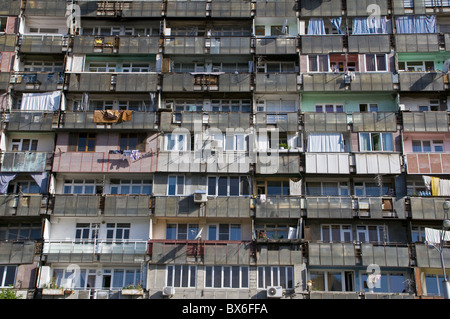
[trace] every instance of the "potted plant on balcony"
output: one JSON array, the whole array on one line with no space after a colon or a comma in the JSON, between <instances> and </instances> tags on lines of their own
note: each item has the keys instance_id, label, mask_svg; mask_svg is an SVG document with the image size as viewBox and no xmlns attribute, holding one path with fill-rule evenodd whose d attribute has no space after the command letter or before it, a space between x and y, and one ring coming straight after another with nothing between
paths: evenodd
<instances>
[{"instance_id":1,"label":"potted plant on balcony","mask_svg":"<svg viewBox=\"0 0 450 319\"><path fill-rule=\"evenodd\" d=\"M64 288L59 286L56 283L56 281L53 277L51 281L49 284L45 284L43 288L42 293L44 295L64 295Z\"/></svg>"},{"instance_id":2,"label":"potted plant on balcony","mask_svg":"<svg viewBox=\"0 0 450 319\"><path fill-rule=\"evenodd\" d=\"M135 285L130 285L123 287L121 292L123 296L124 295L143 295L143 289L140 283Z\"/></svg>"},{"instance_id":3,"label":"potted plant on balcony","mask_svg":"<svg viewBox=\"0 0 450 319\"><path fill-rule=\"evenodd\" d=\"M283 150L288 148L288 147L287 143L280 143L279 146L280 149Z\"/></svg>"}]
</instances>

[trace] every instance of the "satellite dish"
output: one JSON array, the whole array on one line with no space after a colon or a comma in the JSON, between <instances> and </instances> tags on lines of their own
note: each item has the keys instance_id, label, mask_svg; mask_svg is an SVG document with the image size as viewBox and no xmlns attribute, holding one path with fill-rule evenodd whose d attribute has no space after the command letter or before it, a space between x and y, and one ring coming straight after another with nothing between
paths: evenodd
<instances>
[{"instance_id":1,"label":"satellite dish","mask_svg":"<svg viewBox=\"0 0 450 319\"><path fill-rule=\"evenodd\" d=\"M447 73L449 71L450 65L450 59L447 59L444 63L442 68L442 72L445 73Z\"/></svg>"}]
</instances>

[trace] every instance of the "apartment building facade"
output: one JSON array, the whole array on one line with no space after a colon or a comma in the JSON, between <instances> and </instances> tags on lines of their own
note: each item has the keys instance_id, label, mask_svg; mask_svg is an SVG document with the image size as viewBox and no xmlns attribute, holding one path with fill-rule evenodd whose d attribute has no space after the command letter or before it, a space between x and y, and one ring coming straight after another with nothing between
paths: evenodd
<instances>
[{"instance_id":1,"label":"apartment building facade","mask_svg":"<svg viewBox=\"0 0 450 319\"><path fill-rule=\"evenodd\" d=\"M0 288L11 286L24 298L87 299L165 298L220 299L288 298L299 299L442 298L444 294L439 253L426 242L426 229L440 229L448 213L444 204L450 197L447 184L450 143L448 111L448 85L450 2L443 0L280 0L182 0L94 1L0 0L0 89L2 108L0 238ZM447 245L444 250L444 262L449 262Z\"/></svg>"}]
</instances>

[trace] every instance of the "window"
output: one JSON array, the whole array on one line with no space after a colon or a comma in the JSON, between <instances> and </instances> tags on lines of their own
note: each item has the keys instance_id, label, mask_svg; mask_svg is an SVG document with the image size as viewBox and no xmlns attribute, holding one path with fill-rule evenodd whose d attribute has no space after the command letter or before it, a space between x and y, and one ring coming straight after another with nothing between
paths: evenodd
<instances>
[{"instance_id":1,"label":"window","mask_svg":"<svg viewBox=\"0 0 450 319\"><path fill-rule=\"evenodd\" d=\"M290 229L296 229L297 225L277 224L257 224L256 227L255 226L258 236L258 238L263 239L288 239Z\"/></svg>"},{"instance_id":2,"label":"window","mask_svg":"<svg viewBox=\"0 0 450 319\"><path fill-rule=\"evenodd\" d=\"M114 101L109 101L111 100L106 101L102 100L93 100L89 102L89 106L90 110L112 110L114 107Z\"/></svg>"},{"instance_id":3,"label":"window","mask_svg":"<svg viewBox=\"0 0 450 319\"><path fill-rule=\"evenodd\" d=\"M76 226L75 233L75 237L77 241L83 240L87 240L91 239L98 238L98 233L100 226L100 224L96 223L91 223L93 224L87 223L77 223Z\"/></svg>"},{"instance_id":4,"label":"window","mask_svg":"<svg viewBox=\"0 0 450 319\"><path fill-rule=\"evenodd\" d=\"M382 225L384 226L357 226L357 241L362 242L369 242L378 243L389 242L388 235L388 230L386 225Z\"/></svg>"},{"instance_id":5,"label":"window","mask_svg":"<svg viewBox=\"0 0 450 319\"><path fill-rule=\"evenodd\" d=\"M389 273L381 272L381 274L376 277L376 281L373 285L373 292L382 292L397 293L401 293L409 290L408 284L409 280L408 281L408 276L402 273ZM362 273L361 276L361 290L369 291L367 284L368 274Z\"/></svg>"},{"instance_id":6,"label":"window","mask_svg":"<svg viewBox=\"0 0 450 319\"><path fill-rule=\"evenodd\" d=\"M423 180L421 181L407 181L407 195L410 196L431 196L431 192L429 192L424 183Z\"/></svg>"},{"instance_id":7,"label":"window","mask_svg":"<svg viewBox=\"0 0 450 319\"><path fill-rule=\"evenodd\" d=\"M96 136L94 133L70 133L69 138L69 142L68 151L73 152L95 152Z\"/></svg>"},{"instance_id":8,"label":"window","mask_svg":"<svg viewBox=\"0 0 450 319\"><path fill-rule=\"evenodd\" d=\"M443 281L444 280L443 275L431 274L425 274L425 278L426 294L428 296L444 296L444 292Z\"/></svg>"},{"instance_id":9,"label":"window","mask_svg":"<svg viewBox=\"0 0 450 319\"><path fill-rule=\"evenodd\" d=\"M387 181L375 182L377 181L369 182L364 182L354 181L354 192L356 196L364 197L365 196L372 196L376 197L385 196L394 196L394 189L392 181Z\"/></svg>"},{"instance_id":10,"label":"window","mask_svg":"<svg viewBox=\"0 0 450 319\"><path fill-rule=\"evenodd\" d=\"M354 291L354 273L349 271L309 271L309 278L312 282L312 289L316 291Z\"/></svg>"},{"instance_id":11,"label":"window","mask_svg":"<svg viewBox=\"0 0 450 319\"><path fill-rule=\"evenodd\" d=\"M280 286L286 289L294 289L294 278L293 267L288 266L284 266L274 267L267 266L265 267L258 267L258 288L266 289L269 286Z\"/></svg>"},{"instance_id":12,"label":"window","mask_svg":"<svg viewBox=\"0 0 450 319\"><path fill-rule=\"evenodd\" d=\"M308 72L328 72L329 70L329 66L328 55L308 55Z\"/></svg>"},{"instance_id":13,"label":"window","mask_svg":"<svg viewBox=\"0 0 450 319\"><path fill-rule=\"evenodd\" d=\"M444 144L442 140L434 140L430 141L424 140L413 140L412 142L413 152L422 152L426 153L433 152L444 152Z\"/></svg>"},{"instance_id":14,"label":"window","mask_svg":"<svg viewBox=\"0 0 450 319\"><path fill-rule=\"evenodd\" d=\"M215 112L250 112L251 110L251 101L249 100L228 100L222 99L224 100L212 100L211 103L211 110Z\"/></svg>"},{"instance_id":15,"label":"window","mask_svg":"<svg viewBox=\"0 0 450 319\"><path fill-rule=\"evenodd\" d=\"M14 181L9 184L7 193L11 194L17 194L21 193L26 194L39 194L41 190L37 183L34 181Z\"/></svg>"},{"instance_id":16,"label":"window","mask_svg":"<svg viewBox=\"0 0 450 319\"><path fill-rule=\"evenodd\" d=\"M315 112L318 113L342 113L343 111L343 105L339 104L326 104L324 105L316 105L315 108Z\"/></svg>"},{"instance_id":17,"label":"window","mask_svg":"<svg viewBox=\"0 0 450 319\"><path fill-rule=\"evenodd\" d=\"M265 194L271 196L288 196L290 193L290 186L289 181L282 181L270 180L268 181L257 181L257 184L258 194Z\"/></svg>"},{"instance_id":18,"label":"window","mask_svg":"<svg viewBox=\"0 0 450 319\"><path fill-rule=\"evenodd\" d=\"M295 63L293 62L267 62L265 65L265 73L282 73L295 72Z\"/></svg>"},{"instance_id":19,"label":"window","mask_svg":"<svg viewBox=\"0 0 450 319\"><path fill-rule=\"evenodd\" d=\"M38 144L38 140L36 139L12 139L11 146L11 150L14 151L36 151L37 149Z\"/></svg>"},{"instance_id":20,"label":"window","mask_svg":"<svg viewBox=\"0 0 450 319\"><path fill-rule=\"evenodd\" d=\"M333 182L306 182L306 194L310 196L349 196L349 190L347 182Z\"/></svg>"},{"instance_id":21,"label":"window","mask_svg":"<svg viewBox=\"0 0 450 319\"><path fill-rule=\"evenodd\" d=\"M399 61L398 64L399 71L419 72L423 72L428 71L426 72L431 72L435 71L435 66L433 61Z\"/></svg>"},{"instance_id":22,"label":"window","mask_svg":"<svg viewBox=\"0 0 450 319\"><path fill-rule=\"evenodd\" d=\"M255 28L255 36L265 36L265 26L263 25L256 25Z\"/></svg>"},{"instance_id":23,"label":"window","mask_svg":"<svg viewBox=\"0 0 450 319\"><path fill-rule=\"evenodd\" d=\"M121 288L126 287L131 285L133 286L139 284L141 284L141 270L139 269L113 269L112 272L112 288Z\"/></svg>"},{"instance_id":24,"label":"window","mask_svg":"<svg viewBox=\"0 0 450 319\"><path fill-rule=\"evenodd\" d=\"M196 276L197 270L196 266L180 265L176 265L172 266L167 266L166 275L167 273L166 280L166 286L177 287L191 288L196 287Z\"/></svg>"},{"instance_id":25,"label":"window","mask_svg":"<svg viewBox=\"0 0 450 319\"><path fill-rule=\"evenodd\" d=\"M148 194L148 195L152 194L152 180L120 180L112 179L110 183L110 194Z\"/></svg>"},{"instance_id":26,"label":"window","mask_svg":"<svg viewBox=\"0 0 450 319\"><path fill-rule=\"evenodd\" d=\"M250 195L250 186L249 181L247 176L238 176L234 177L230 176L222 176L218 177L208 177L208 196L243 196Z\"/></svg>"},{"instance_id":27,"label":"window","mask_svg":"<svg viewBox=\"0 0 450 319\"><path fill-rule=\"evenodd\" d=\"M187 151L188 149L188 136L185 134L166 134L165 139L165 150L170 151Z\"/></svg>"},{"instance_id":28,"label":"window","mask_svg":"<svg viewBox=\"0 0 450 319\"><path fill-rule=\"evenodd\" d=\"M412 241L413 243L418 242L422 243L425 242L426 238L425 233L425 228L434 228L431 226L412 226L411 229L411 233Z\"/></svg>"},{"instance_id":29,"label":"window","mask_svg":"<svg viewBox=\"0 0 450 319\"><path fill-rule=\"evenodd\" d=\"M92 195L97 194L97 184L95 180L65 180L64 183L64 188L63 190L64 194L85 194Z\"/></svg>"},{"instance_id":30,"label":"window","mask_svg":"<svg viewBox=\"0 0 450 319\"><path fill-rule=\"evenodd\" d=\"M352 227L349 225L322 225L321 228L321 240L324 242L351 242L352 240Z\"/></svg>"},{"instance_id":31,"label":"window","mask_svg":"<svg viewBox=\"0 0 450 319\"><path fill-rule=\"evenodd\" d=\"M183 176L168 176L168 195L172 196L183 195L184 195L184 191L185 177Z\"/></svg>"},{"instance_id":32,"label":"window","mask_svg":"<svg viewBox=\"0 0 450 319\"><path fill-rule=\"evenodd\" d=\"M14 286L17 268L17 266L1 265L0 266L0 287L3 287Z\"/></svg>"},{"instance_id":33,"label":"window","mask_svg":"<svg viewBox=\"0 0 450 319\"><path fill-rule=\"evenodd\" d=\"M199 231L199 225L197 224L167 224L166 227L166 239L179 240L194 240L197 235L198 235Z\"/></svg>"},{"instance_id":34,"label":"window","mask_svg":"<svg viewBox=\"0 0 450 319\"><path fill-rule=\"evenodd\" d=\"M249 288L249 267L229 266L206 266L205 277L205 288Z\"/></svg>"},{"instance_id":35,"label":"window","mask_svg":"<svg viewBox=\"0 0 450 319\"><path fill-rule=\"evenodd\" d=\"M53 28L39 27L30 27L29 32L31 33L48 34L58 34L59 32L57 28Z\"/></svg>"},{"instance_id":36,"label":"window","mask_svg":"<svg viewBox=\"0 0 450 319\"><path fill-rule=\"evenodd\" d=\"M10 224L0 224L0 240L34 240L41 239L41 227L42 227L40 223L14 223Z\"/></svg>"},{"instance_id":37,"label":"window","mask_svg":"<svg viewBox=\"0 0 450 319\"><path fill-rule=\"evenodd\" d=\"M385 54L367 54L365 55L366 59L366 71L371 72L378 72L387 71L387 59Z\"/></svg>"},{"instance_id":38,"label":"window","mask_svg":"<svg viewBox=\"0 0 450 319\"><path fill-rule=\"evenodd\" d=\"M106 234L106 238L110 240L121 241L126 240L130 238L130 223L116 223L118 224L112 223L107 223L106 227L107 229Z\"/></svg>"},{"instance_id":39,"label":"window","mask_svg":"<svg viewBox=\"0 0 450 319\"><path fill-rule=\"evenodd\" d=\"M241 239L241 225L237 224L211 224L213 225L208 225L208 240L221 240L240 241Z\"/></svg>"},{"instance_id":40,"label":"window","mask_svg":"<svg viewBox=\"0 0 450 319\"><path fill-rule=\"evenodd\" d=\"M121 133L120 136L119 142L120 146L120 150L138 150L142 152L145 152L145 144L146 136L145 134L131 133Z\"/></svg>"},{"instance_id":41,"label":"window","mask_svg":"<svg viewBox=\"0 0 450 319\"><path fill-rule=\"evenodd\" d=\"M88 68L88 72L116 72L117 66L117 64L115 63L110 62L108 63L94 63L90 62Z\"/></svg>"},{"instance_id":42,"label":"window","mask_svg":"<svg viewBox=\"0 0 450 319\"><path fill-rule=\"evenodd\" d=\"M31 71L38 72L63 72L63 62L41 61L26 61L28 62L24 62L24 71L27 72L33 72Z\"/></svg>"},{"instance_id":43,"label":"window","mask_svg":"<svg viewBox=\"0 0 450 319\"><path fill-rule=\"evenodd\" d=\"M150 64L148 63L139 63L133 62L135 63L123 63L122 68L122 72L150 72L151 70Z\"/></svg>"},{"instance_id":44,"label":"window","mask_svg":"<svg viewBox=\"0 0 450 319\"><path fill-rule=\"evenodd\" d=\"M376 104L359 104L359 111L362 112L378 112L378 105Z\"/></svg>"},{"instance_id":45,"label":"window","mask_svg":"<svg viewBox=\"0 0 450 319\"><path fill-rule=\"evenodd\" d=\"M278 25L274 25L270 27L271 29L271 35L274 36L284 35L289 34L289 26L285 25L287 26Z\"/></svg>"},{"instance_id":46,"label":"window","mask_svg":"<svg viewBox=\"0 0 450 319\"><path fill-rule=\"evenodd\" d=\"M360 151L393 151L393 140L392 133L360 133L359 136L360 147Z\"/></svg>"}]
</instances>

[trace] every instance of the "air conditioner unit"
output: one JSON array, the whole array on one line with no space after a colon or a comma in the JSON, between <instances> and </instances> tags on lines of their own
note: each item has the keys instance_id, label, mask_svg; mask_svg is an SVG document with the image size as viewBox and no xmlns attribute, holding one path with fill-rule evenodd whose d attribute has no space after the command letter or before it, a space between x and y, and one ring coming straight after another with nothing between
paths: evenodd
<instances>
[{"instance_id":1,"label":"air conditioner unit","mask_svg":"<svg viewBox=\"0 0 450 319\"><path fill-rule=\"evenodd\" d=\"M175 288L171 286L166 286L165 288L164 286L162 292L163 296L173 296L175 293Z\"/></svg>"},{"instance_id":2,"label":"air conditioner unit","mask_svg":"<svg viewBox=\"0 0 450 319\"><path fill-rule=\"evenodd\" d=\"M198 190L197 189L194 193L194 202L197 203L203 203L207 202L207 196L206 191Z\"/></svg>"},{"instance_id":3,"label":"air conditioner unit","mask_svg":"<svg viewBox=\"0 0 450 319\"><path fill-rule=\"evenodd\" d=\"M267 298L281 298L282 296L282 287L280 286L270 286L268 287L267 288Z\"/></svg>"}]
</instances>

